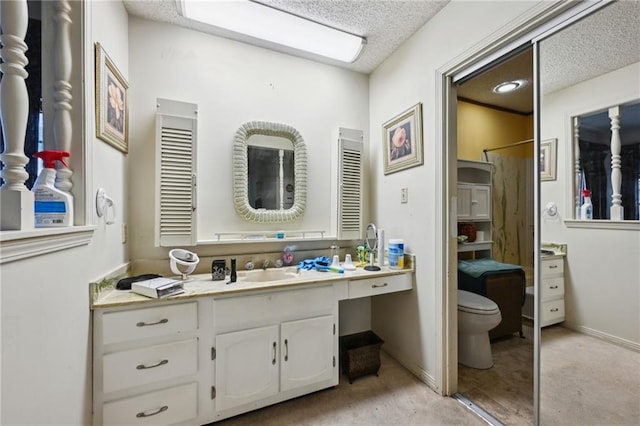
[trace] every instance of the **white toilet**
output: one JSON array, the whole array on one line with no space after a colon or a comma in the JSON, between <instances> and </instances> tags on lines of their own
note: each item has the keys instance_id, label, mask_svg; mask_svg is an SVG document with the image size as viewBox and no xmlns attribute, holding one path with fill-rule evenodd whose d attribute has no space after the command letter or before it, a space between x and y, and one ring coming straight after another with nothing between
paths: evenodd
<instances>
[{"instance_id":1,"label":"white toilet","mask_svg":"<svg viewBox=\"0 0 640 426\"><path fill-rule=\"evenodd\" d=\"M490 342L488 332L499 324L502 320L500 311L495 302L483 296L463 290L458 290L458 362L469 367L479 369L487 369L493 366Z\"/></svg>"}]
</instances>

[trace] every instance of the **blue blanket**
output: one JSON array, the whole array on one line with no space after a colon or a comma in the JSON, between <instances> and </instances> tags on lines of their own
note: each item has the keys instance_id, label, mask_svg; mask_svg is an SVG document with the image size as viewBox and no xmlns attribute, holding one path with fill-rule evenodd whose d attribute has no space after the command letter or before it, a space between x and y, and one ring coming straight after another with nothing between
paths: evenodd
<instances>
[{"instance_id":1,"label":"blue blanket","mask_svg":"<svg viewBox=\"0 0 640 426\"><path fill-rule=\"evenodd\" d=\"M479 277L486 272L499 271L505 271L522 270L523 268L519 265L501 263L489 258L483 258L485 259L469 260L458 260L458 269L463 272L475 278Z\"/></svg>"}]
</instances>

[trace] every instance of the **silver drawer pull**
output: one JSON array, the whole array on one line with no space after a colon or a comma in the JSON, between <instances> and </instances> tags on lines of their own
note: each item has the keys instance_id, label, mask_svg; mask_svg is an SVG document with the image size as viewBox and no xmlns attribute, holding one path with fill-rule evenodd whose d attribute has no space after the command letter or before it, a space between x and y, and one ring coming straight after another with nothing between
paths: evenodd
<instances>
[{"instance_id":1,"label":"silver drawer pull","mask_svg":"<svg viewBox=\"0 0 640 426\"><path fill-rule=\"evenodd\" d=\"M287 361L288 361L288 341L286 338L284 342L285 348L285 353L284 360Z\"/></svg>"},{"instance_id":2,"label":"silver drawer pull","mask_svg":"<svg viewBox=\"0 0 640 426\"><path fill-rule=\"evenodd\" d=\"M141 370L145 369L149 369L157 367L168 364L169 360L165 359L156 364L148 366L141 364L136 367L136 369Z\"/></svg>"},{"instance_id":3,"label":"silver drawer pull","mask_svg":"<svg viewBox=\"0 0 640 426\"><path fill-rule=\"evenodd\" d=\"M138 322L136 325L138 327L151 326L155 325L164 324L168 323L170 321L166 318L165 318L153 323Z\"/></svg>"},{"instance_id":4,"label":"silver drawer pull","mask_svg":"<svg viewBox=\"0 0 640 426\"><path fill-rule=\"evenodd\" d=\"M559 310L559 308L554 308L549 311L551 312L558 312Z\"/></svg>"},{"instance_id":5,"label":"silver drawer pull","mask_svg":"<svg viewBox=\"0 0 640 426\"><path fill-rule=\"evenodd\" d=\"M550 289L558 289L558 285L553 285L555 286L549 286Z\"/></svg>"},{"instance_id":6,"label":"silver drawer pull","mask_svg":"<svg viewBox=\"0 0 640 426\"><path fill-rule=\"evenodd\" d=\"M385 282L385 283L381 285L374 284L373 283L372 288L380 288L388 286L388 283Z\"/></svg>"},{"instance_id":7,"label":"silver drawer pull","mask_svg":"<svg viewBox=\"0 0 640 426\"><path fill-rule=\"evenodd\" d=\"M558 265L549 265L549 269L553 269L558 268Z\"/></svg>"},{"instance_id":8,"label":"silver drawer pull","mask_svg":"<svg viewBox=\"0 0 640 426\"><path fill-rule=\"evenodd\" d=\"M149 413L141 412L137 413L136 416L137 418L141 418L150 417L161 413L168 410L168 406L164 405L166 406L163 406L157 410L153 412Z\"/></svg>"}]
</instances>

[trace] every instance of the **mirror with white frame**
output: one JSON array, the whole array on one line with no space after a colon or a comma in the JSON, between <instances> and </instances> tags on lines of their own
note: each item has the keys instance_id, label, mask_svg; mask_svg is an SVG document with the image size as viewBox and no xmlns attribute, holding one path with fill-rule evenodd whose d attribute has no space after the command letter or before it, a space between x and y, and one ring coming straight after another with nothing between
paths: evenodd
<instances>
[{"instance_id":1,"label":"mirror with white frame","mask_svg":"<svg viewBox=\"0 0 640 426\"><path fill-rule=\"evenodd\" d=\"M306 146L301 134L293 127L287 124L259 121L252 121L244 124L238 129L234 138L233 159L233 192L234 203L237 213L246 220L258 223L279 223L295 221L303 214L306 204L307 173Z\"/></svg>"}]
</instances>

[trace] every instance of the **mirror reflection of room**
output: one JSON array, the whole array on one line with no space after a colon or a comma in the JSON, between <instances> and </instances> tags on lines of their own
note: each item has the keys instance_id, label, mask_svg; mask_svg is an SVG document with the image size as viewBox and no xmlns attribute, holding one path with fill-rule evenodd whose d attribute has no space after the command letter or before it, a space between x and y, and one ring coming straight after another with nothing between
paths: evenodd
<instances>
[{"instance_id":1,"label":"mirror reflection of room","mask_svg":"<svg viewBox=\"0 0 640 426\"><path fill-rule=\"evenodd\" d=\"M462 397L485 410L498 421L507 424L533 424L533 367L534 357L533 318L522 317L526 286L533 286L534 277L533 258L533 213L534 163L533 124L533 49L527 49L504 59L498 60L457 86L458 229L458 391ZM471 330L481 331L485 343L480 347L476 344L464 344ZM508 94L492 89L516 80L517 90ZM482 315L471 306L482 306Z\"/></svg>"},{"instance_id":2,"label":"mirror reflection of room","mask_svg":"<svg viewBox=\"0 0 640 426\"><path fill-rule=\"evenodd\" d=\"M638 126L640 114L640 102L611 106L603 110L583 114L573 118L573 131L576 157L574 161L577 166L576 179L578 185L574 189L576 196L576 219L581 219L580 210L585 201L585 189L588 193L592 206L591 219L598 220L618 219L629 220L640 220L640 186L637 179L640 174L640 137ZM616 213L610 214L617 201L622 210L616 217ZM614 183L616 166L619 172L617 187ZM618 164L612 161L617 148ZM616 141L618 145L615 149Z\"/></svg>"},{"instance_id":3,"label":"mirror reflection of room","mask_svg":"<svg viewBox=\"0 0 640 426\"><path fill-rule=\"evenodd\" d=\"M540 121L541 139L558 137L557 163L558 179L541 182L540 199L542 207L551 202L557 204L559 217L554 218L543 215L540 222L540 240L565 244L566 254L555 270L564 269L561 282L546 273L547 256L541 256L540 344L540 424L562 424L569 418L573 424L637 424L640 417L640 377L639 373L640 316L638 249L640 224L637 217L639 181L640 89L640 25L637 2L612 2L540 41ZM589 190L593 209L591 220L580 217L584 189ZM545 295L563 285L563 306L553 305L554 299ZM564 308L563 321L549 324L544 320L558 308ZM623 43L620 38L635 34Z\"/></svg>"},{"instance_id":4,"label":"mirror reflection of room","mask_svg":"<svg viewBox=\"0 0 640 426\"><path fill-rule=\"evenodd\" d=\"M250 205L255 209L276 210L285 210L292 207L294 200L294 150L253 145L253 136L247 149L248 161L248 188Z\"/></svg>"}]
</instances>

